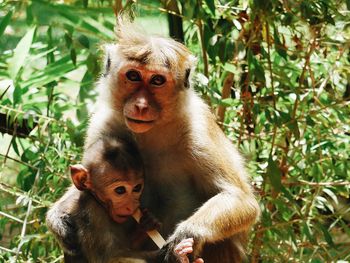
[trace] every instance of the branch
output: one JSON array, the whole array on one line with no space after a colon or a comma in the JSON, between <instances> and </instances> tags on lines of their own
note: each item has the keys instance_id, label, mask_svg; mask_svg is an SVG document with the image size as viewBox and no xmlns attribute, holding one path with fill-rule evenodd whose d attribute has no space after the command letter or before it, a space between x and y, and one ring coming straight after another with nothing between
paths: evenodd
<instances>
[{"instance_id":1,"label":"branch","mask_svg":"<svg viewBox=\"0 0 350 263\"><path fill-rule=\"evenodd\" d=\"M203 60L204 70L204 74L208 79L209 73L208 59L206 49L204 45L204 37L203 24L201 19L198 19L197 24L199 31L201 45L202 51Z\"/></svg>"},{"instance_id":2,"label":"branch","mask_svg":"<svg viewBox=\"0 0 350 263\"><path fill-rule=\"evenodd\" d=\"M230 97L231 91L231 87L233 86L234 74L230 72L225 78L222 90L222 100ZM223 123L224 121L226 106L222 105L221 104L218 108L218 113L217 111L218 119L219 123Z\"/></svg>"},{"instance_id":3,"label":"branch","mask_svg":"<svg viewBox=\"0 0 350 263\"><path fill-rule=\"evenodd\" d=\"M3 133L7 133L11 135L15 135L22 138L28 137L28 136L33 129L37 126L37 122L33 122L33 127L29 127L28 120L29 119L25 118L24 117L22 125L19 125L18 121L16 120L12 123L8 122L7 114L3 113L0 113L0 132Z\"/></svg>"}]
</instances>

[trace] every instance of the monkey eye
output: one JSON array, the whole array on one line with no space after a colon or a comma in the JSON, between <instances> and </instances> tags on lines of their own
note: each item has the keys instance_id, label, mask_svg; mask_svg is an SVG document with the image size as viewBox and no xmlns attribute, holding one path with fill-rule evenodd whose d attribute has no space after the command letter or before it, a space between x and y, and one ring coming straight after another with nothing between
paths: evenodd
<instances>
[{"instance_id":1,"label":"monkey eye","mask_svg":"<svg viewBox=\"0 0 350 263\"><path fill-rule=\"evenodd\" d=\"M165 83L166 82L166 78L164 76L160 75L154 75L151 79L150 83L153 85L159 86Z\"/></svg>"},{"instance_id":2,"label":"monkey eye","mask_svg":"<svg viewBox=\"0 0 350 263\"><path fill-rule=\"evenodd\" d=\"M142 184L140 184L136 185L133 189L133 192L138 192L136 193L141 192L142 188Z\"/></svg>"},{"instance_id":3,"label":"monkey eye","mask_svg":"<svg viewBox=\"0 0 350 263\"><path fill-rule=\"evenodd\" d=\"M132 81L136 82L141 81L141 76L139 72L135 70L130 70L126 73L126 77L131 81Z\"/></svg>"},{"instance_id":4,"label":"monkey eye","mask_svg":"<svg viewBox=\"0 0 350 263\"><path fill-rule=\"evenodd\" d=\"M120 186L114 189L115 193L119 194L117 195L121 195L125 193L126 193L126 188L124 186Z\"/></svg>"}]
</instances>

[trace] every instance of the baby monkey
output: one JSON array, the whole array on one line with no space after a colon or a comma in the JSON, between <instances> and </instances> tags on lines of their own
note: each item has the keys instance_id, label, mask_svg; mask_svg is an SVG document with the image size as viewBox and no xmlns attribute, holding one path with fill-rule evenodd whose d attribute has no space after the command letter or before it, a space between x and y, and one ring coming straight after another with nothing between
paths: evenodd
<instances>
[{"instance_id":1,"label":"baby monkey","mask_svg":"<svg viewBox=\"0 0 350 263\"><path fill-rule=\"evenodd\" d=\"M82 164L72 165L70 168L72 180L75 187L71 187L68 191L49 211L47 216L50 220L49 228L53 228L52 223L58 223L63 222L63 226L54 226L55 229L62 229L60 235L56 236L63 247L65 256L65 262L72 262L76 263L83 262L101 263L112 262L139 262L131 259L139 258L143 262L152 262L156 261L158 251L140 251L139 249L147 237L146 232L158 228L159 224L146 210L142 210L142 216L138 225L132 216L140 207L140 199L144 185L144 177L143 162L136 145L131 137L125 134L102 135L86 149L84 154ZM178 256L178 261L182 263L189 262L187 255L192 252L194 241L190 238L181 241L176 248L175 252ZM56 210L63 205L69 206L63 220L51 220L57 216ZM197 259L195 263L200 263L202 259ZM69 241L64 237L70 237ZM67 198L72 200L66 202ZM80 191L78 196L76 191Z\"/></svg>"}]
</instances>

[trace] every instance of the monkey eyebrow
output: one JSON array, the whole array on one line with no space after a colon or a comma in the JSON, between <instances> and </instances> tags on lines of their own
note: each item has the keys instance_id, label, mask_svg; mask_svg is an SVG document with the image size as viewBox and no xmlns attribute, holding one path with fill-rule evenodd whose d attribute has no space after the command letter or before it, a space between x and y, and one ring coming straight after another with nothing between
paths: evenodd
<instances>
[{"instance_id":1,"label":"monkey eyebrow","mask_svg":"<svg viewBox=\"0 0 350 263\"><path fill-rule=\"evenodd\" d=\"M127 57L127 60L131 61L135 61L139 63L144 65L147 64L148 64L148 58L149 54L143 54L142 56L138 57Z\"/></svg>"},{"instance_id":2,"label":"monkey eyebrow","mask_svg":"<svg viewBox=\"0 0 350 263\"><path fill-rule=\"evenodd\" d=\"M127 180L116 178L114 179L113 180L112 178L111 183L122 182L129 181Z\"/></svg>"},{"instance_id":3,"label":"monkey eyebrow","mask_svg":"<svg viewBox=\"0 0 350 263\"><path fill-rule=\"evenodd\" d=\"M133 57L126 57L127 60L131 62L136 62L142 65L146 65L150 64L148 60L148 57L141 57L137 58ZM165 59L165 62L163 63L151 63L153 66L156 65L160 66L169 70L171 69L171 64L169 60L170 59Z\"/></svg>"},{"instance_id":4,"label":"monkey eyebrow","mask_svg":"<svg viewBox=\"0 0 350 263\"><path fill-rule=\"evenodd\" d=\"M111 179L110 184L122 182L124 182L128 184L132 181L135 182L135 185L142 183L143 183L143 179L135 179L137 180L129 179L124 179L116 178L112 180Z\"/></svg>"}]
</instances>

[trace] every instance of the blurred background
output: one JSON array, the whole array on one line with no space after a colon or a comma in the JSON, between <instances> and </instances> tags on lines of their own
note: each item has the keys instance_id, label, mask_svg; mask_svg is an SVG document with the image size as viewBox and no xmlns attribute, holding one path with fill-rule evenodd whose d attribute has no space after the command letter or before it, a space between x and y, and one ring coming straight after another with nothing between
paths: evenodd
<instances>
[{"instance_id":1,"label":"blurred background","mask_svg":"<svg viewBox=\"0 0 350 263\"><path fill-rule=\"evenodd\" d=\"M350 1L322 0L165 0L159 1L65 0L55 1L39 0L13 1L0 0L0 262L61 262L63 258L60 248L45 226L45 214L52 203L58 199L70 184L68 164L79 162L88 120L97 94L94 87L100 73L103 44L114 41L115 16L122 9L133 14L137 23L148 32L172 37L186 44L199 59L193 85L211 107L217 118L218 123L245 157L262 211L261 219L253 229L247 249L249 262L350 262L350 51Z\"/></svg>"}]
</instances>

